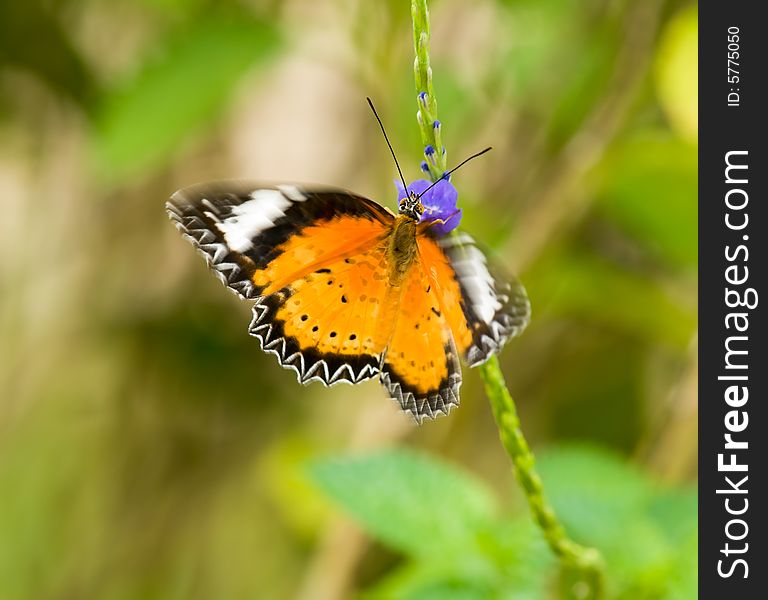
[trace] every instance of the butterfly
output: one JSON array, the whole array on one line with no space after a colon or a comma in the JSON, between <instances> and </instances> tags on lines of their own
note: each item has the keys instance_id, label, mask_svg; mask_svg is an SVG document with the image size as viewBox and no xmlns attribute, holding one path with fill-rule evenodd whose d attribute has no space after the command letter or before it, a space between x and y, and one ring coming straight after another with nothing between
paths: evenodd
<instances>
[{"instance_id":1,"label":"butterfly","mask_svg":"<svg viewBox=\"0 0 768 600\"><path fill-rule=\"evenodd\" d=\"M221 281L241 298L255 302L249 332L259 340L263 350L276 356L280 364L295 371L300 382L320 381L325 384L357 383L377 376L386 390L418 423L445 413L458 404L461 378L460 356L470 368L483 362L526 327L531 308L523 285L494 267L467 233L438 236L432 222L421 222L424 207L414 191L401 200L397 214L371 200L341 189L279 185L272 186L244 181L223 181L187 187L174 193L165 207L184 237L196 247Z\"/></svg>"}]
</instances>

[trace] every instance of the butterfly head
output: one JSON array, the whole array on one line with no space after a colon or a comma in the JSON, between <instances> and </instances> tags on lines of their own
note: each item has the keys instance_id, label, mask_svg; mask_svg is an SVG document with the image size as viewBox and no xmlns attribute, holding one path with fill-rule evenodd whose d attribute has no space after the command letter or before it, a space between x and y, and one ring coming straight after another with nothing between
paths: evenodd
<instances>
[{"instance_id":1,"label":"butterfly head","mask_svg":"<svg viewBox=\"0 0 768 600\"><path fill-rule=\"evenodd\" d=\"M409 190L407 195L399 200L399 213L407 216L416 221L420 221L424 211L424 207L418 194L414 190Z\"/></svg>"}]
</instances>

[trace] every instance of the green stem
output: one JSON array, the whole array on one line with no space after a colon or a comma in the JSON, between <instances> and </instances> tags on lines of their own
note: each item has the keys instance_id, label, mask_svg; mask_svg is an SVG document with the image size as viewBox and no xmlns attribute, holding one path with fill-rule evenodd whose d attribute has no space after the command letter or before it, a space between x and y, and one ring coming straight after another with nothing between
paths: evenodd
<instances>
[{"instance_id":1,"label":"green stem","mask_svg":"<svg viewBox=\"0 0 768 600\"><path fill-rule=\"evenodd\" d=\"M541 479L535 469L535 458L522 431L514 400L508 390L496 356L492 357L479 368L498 428L501 440L514 465L517 481L523 489L532 514L551 550L560 560L564 569L564 579L567 583L567 591L570 597L586 599L602 599L604 591L604 579L602 558L597 550L579 545L569 538L546 497Z\"/></svg>"},{"instance_id":2,"label":"green stem","mask_svg":"<svg viewBox=\"0 0 768 600\"><path fill-rule=\"evenodd\" d=\"M501 440L512 461L516 478L524 492L534 519L553 553L559 558L562 568L562 580L564 596L571 598L597 600L604 597L604 570L602 558L597 550L579 545L569 538L546 497L541 479L535 469L535 459L522 431L515 404L507 388L496 355L492 357L479 368L498 428ZM446 170L446 156L441 137L441 125L437 118L437 105L433 87L429 55L429 15L426 0L411 0L415 52L416 56L414 66L418 107L417 117L430 176L434 182L441 177Z\"/></svg>"},{"instance_id":3,"label":"green stem","mask_svg":"<svg viewBox=\"0 0 768 600\"><path fill-rule=\"evenodd\" d=\"M426 0L412 0L411 6L415 52L414 71L416 86L418 110L417 115L424 151L424 155L432 181L436 181L447 171L446 154L442 141L442 127L437 116L437 105L433 87L429 53L430 32L429 25L429 15Z\"/></svg>"}]
</instances>

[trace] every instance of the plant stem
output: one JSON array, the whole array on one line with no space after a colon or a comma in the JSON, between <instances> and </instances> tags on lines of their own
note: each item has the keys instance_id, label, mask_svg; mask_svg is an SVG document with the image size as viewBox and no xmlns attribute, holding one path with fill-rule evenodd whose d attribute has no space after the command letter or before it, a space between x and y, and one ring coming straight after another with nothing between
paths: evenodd
<instances>
[{"instance_id":1,"label":"plant stem","mask_svg":"<svg viewBox=\"0 0 768 600\"><path fill-rule=\"evenodd\" d=\"M508 390L496 356L492 357L479 368L499 431L500 438L513 463L516 477L524 492L534 519L553 553L559 558L562 568L562 590L566 597L582 600L598 600L604 596L604 570L602 558L597 550L579 545L569 538L546 497L541 479L535 469L535 459L522 431L514 400ZM442 177L446 170L446 154L441 139L441 126L437 116L437 105L433 87L429 55L429 15L426 0L411 0L415 55L414 72L416 85L418 108L417 118L425 150L426 166L433 181Z\"/></svg>"},{"instance_id":2,"label":"plant stem","mask_svg":"<svg viewBox=\"0 0 768 600\"><path fill-rule=\"evenodd\" d=\"M498 428L501 440L514 465L516 478L524 492L532 514L551 550L561 560L570 598L597 599L603 597L604 579L602 558L597 550L579 545L568 538L566 533L545 495L541 479L535 469L535 458L522 431L514 400L508 390L496 356L494 355L479 368Z\"/></svg>"},{"instance_id":3,"label":"plant stem","mask_svg":"<svg viewBox=\"0 0 768 600\"><path fill-rule=\"evenodd\" d=\"M436 181L447 171L446 152L442 142L442 127L437 117L437 105L433 87L432 76L429 54L430 30L429 25L429 15L426 0L412 0L411 7L413 26L415 56L414 67L418 108L417 117L424 149L425 162L432 181Z\"/></svg>"}]
</instances>

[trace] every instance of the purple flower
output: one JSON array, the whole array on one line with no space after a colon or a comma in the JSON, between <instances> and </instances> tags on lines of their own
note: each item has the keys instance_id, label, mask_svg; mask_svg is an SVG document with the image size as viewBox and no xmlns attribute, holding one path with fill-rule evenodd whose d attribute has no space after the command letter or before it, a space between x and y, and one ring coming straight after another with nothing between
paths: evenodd
<instances>
[{"instance_id":1,"label":"purple flower","mask_svg":"<svg viewBox=\"0 0 768 600\"><path fill-rule=\"evenodd\" d=\"M420 198L425 211L421 218L421 222L435 221L439 219L446 222L436 224L430 229L440 236L447 234L459 225L462 214L461 209L457 209L458 192L452 184L446 179L442 179ZM423 179L418 179L408 185L408 191L421 194L431 186L433 182ZM395 181L398 192L398 202L407 196L406 192L401 182Z\"/></svg>"}]
</instances>

